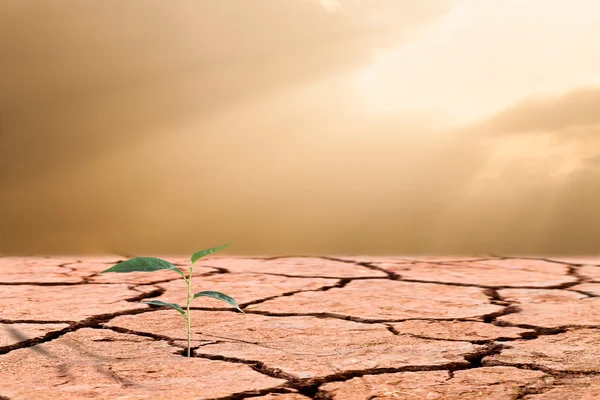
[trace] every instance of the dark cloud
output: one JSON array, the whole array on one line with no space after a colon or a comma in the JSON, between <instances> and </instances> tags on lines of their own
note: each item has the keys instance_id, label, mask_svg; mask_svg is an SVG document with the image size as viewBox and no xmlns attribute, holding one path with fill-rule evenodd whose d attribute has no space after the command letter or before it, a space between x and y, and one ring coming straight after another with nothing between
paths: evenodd
<instances>
[{"instance_id":1,"label":"dark cloud","mask_svg":"<svg viewBox=\"0 0 600 400\"><path fill-rule=\"evenodd\" d=\"M463 221L471 220L477 213L481 217L473 225L473 235L478 228L479 240L468 242L466 248L489 249L496 248L498 253L561 254L597 254L600 243L600 213L597 206L600 202L600 138L600 90L594 87L576 89L560 95L548 97L540 97L520 103L462 131L465 137L486 142L490 155L494 154L494 147L500 149L507 148L511 156L505 157L504 166L498 166L495 179L482 188L480 194L471 199L479 199L479 206L459 218ZM491 158L477 167L483 170L495 164Z\"/></svg>"},{"instance_id":2,"label":"dark cloud","mask_svg":"<svg viewBox=\"0 0 600 400\"><path fill-rule=\"evenodd\" d=\"M155 0L80 2L65 0L46 2L31 0L6 0L0 6L0 115L3 121L3 141L0 150L0 179L15 182L37 176L42 172L75 166L82 160L154 135L163 128L172 129L192 118L201 118L273 91L280 91L368 62L373 49L400 42L447 9L447 1L431 0L421 2L381 0L372 2L349 1L339 12L329 13L315 1L243 0L181 1L176 4ZM27 153L27 163L21 160Z\"/></svg>"},{"instance_id":3,"label":"dark cloud","mask_svg":"<svg viewBox=\"0 0 600 400\"><path fill-rule=\"evenodd\" d=\"M600 201L600 156L592 159L587 159L585 164L573 172L561 187L557 198L556 205L546 232L546 240L544 245L548 253L568 253L597 255L600 250L600 213L598 205Z\"/></svg>"}]
</instances>

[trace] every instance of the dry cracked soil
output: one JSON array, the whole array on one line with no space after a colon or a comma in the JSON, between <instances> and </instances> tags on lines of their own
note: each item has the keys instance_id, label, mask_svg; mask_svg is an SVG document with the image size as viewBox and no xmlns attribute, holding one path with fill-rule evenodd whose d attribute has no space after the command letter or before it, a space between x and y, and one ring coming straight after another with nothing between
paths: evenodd
<instances>
[{"instance_id":1,"label":"dry cracked soil","mask_svg":"<svg viewBox=\"0 0 600 400\"><path fill-rule=\"evenodd\" d=\"M246 316L209 297L195 300L192 313L192 357L184 357L188 341L185 321L173 310L140 303L153 298L185 304L185 284L175 272L98 274L124 258L116 255L91 258L55 257L0 257L0 399L236 399L295 400L318 399L458 399L539 400L600 399L600 258L424 257L275 257L265 258L213 257L200 260L194 271L193 290L218 290L237 299ZM190 262L182 257L164 257L186 269Z\"/></svg>"}]
</instances>

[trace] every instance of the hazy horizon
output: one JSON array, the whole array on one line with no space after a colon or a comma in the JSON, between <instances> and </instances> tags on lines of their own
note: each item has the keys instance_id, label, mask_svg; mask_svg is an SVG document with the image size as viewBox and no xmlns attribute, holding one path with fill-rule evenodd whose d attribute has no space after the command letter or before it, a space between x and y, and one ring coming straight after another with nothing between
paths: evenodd
<instances>
[{"instance_id":1,"label":"hazy horizon","mask_svg":"<svg viewBox=\"0 0 600 400\"><path fill-rule=\"evenodd\" d=\"M527 255L600 254L600 1L504 0L490 3L476 0L294 0L214 0L167 3L156 0L53 1L5 0L0 8L0 254L183 254L233 241L229 254L263 255L274 254L474 254Z\"/></svg>"}]
</instances>

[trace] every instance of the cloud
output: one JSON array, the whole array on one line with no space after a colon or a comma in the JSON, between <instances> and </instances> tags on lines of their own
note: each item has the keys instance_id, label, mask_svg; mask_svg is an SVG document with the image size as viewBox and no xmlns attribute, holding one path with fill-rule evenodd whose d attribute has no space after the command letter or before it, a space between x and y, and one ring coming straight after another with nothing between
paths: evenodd
<instances>
[{"instance_id":1,"label":"cloud","mask_svg":"<svg viewBox=\"0 0 600 400\"><path fill-rule=\"evenodd\" d=\"M369 61L373 48L386 47L408 39L419 26L426 25L446 11L447 1L429 0L416 3L411 1L380 0L371 2L349 1L336 13L327 13L317 2L268 0L256 2L240 0L180 1L176 5L157 0L81 2L76 6L69 0L46 2L7 0L0 5L0 52L2 59L0 78L0 116L3 122L3 141L0 150L0 184L33 178L43 173L71 167L112 149L132 145L160 132L176 128L190 119L207 118L237 105L350 70ZM27 163L15 160L12 155L28 153Z\"/></svg>"},{"instance_id":2,"label":"cloud","mask_svg":"<svg viewBox=\"0 0 600 400\"><path fill-rule=\"evenodd\" d=\"M541 98L533 98L519 103L485 121L475 128L489 134L516 134L561 132L571 128L583 127L600 124L600 114L598 110L600 106L600 88L594 87L586 87L573 90L563 94L552 96L545 96Z\"/></svg>"},{"instance_id":3,"label":"cloud","mask_svg":"<svg viewBox=\"0 0 600 400\"><path fill-rule=\"evenodd\" d=\"M239 254L305 253L437 254L523 254L593 252L596 247L595 207L600 201L596 159L599 147L575 137L600 137L600 127L577 123L556 125L557 130L539 134L473 134L471 128L454 132L441 132L427 129L427 118L417 114L413 122L408 114L382 116L361 111L360 103L340 78L272 95L260 101L244 104L214 116L211 120L201 118L165 135L156 135L145 140L134 150L119 147L74 169L16 185L2 194L3 249L43 252L63 252L188 253L203 243L210 244L232 240ZM543 124L546 115L542 112L532 123ZM573 135L582 130L587 135Z\"/></svg>"},{"instance_id":4,"label":"cloud","mask_svg":"<svg viewBox=\"0 0 600 400\"><path fill-rule=\"evenodd\" d=\"M409 54L423 43L442 44L443 53L431 52L427 68L436 78L427 95L443 94L449 105L456 97L467 107L495 94L479 83L500 87L490 67L488 77L464 75L462 55L487 43L464 42L455 54L424 27L448 14L449 1L345 1L332 13L316 1L182 1L176 6L157 1L128 1L84 2L75 7L67 0L48 3L7 0L0 7L0 48L4 54L0 96L3 132L0 141L0 231L2 252L35 253L80 252L185 253L233 240L232 252L251 254L314 253L416 254L421 253L526 253L597 252L598 156L600 128L597 87L569 85L581 75L565 73L560 86L563 94L551 96L537 86L526 93L538 96L526 101L510 92L508 106L490 116L478 111L479 121L452 131L439 129L441 116L453 110L416 107L385 113L365 108L365 92L355 84L355 71L371 62L374 49L408 44ZM428 80L428 75L402 74L392 65L380 85L402 94L410 79ZM504 42L501 17L491 36L498 43L521 44L515 31ZM458 2L487 17L496 6L481 2ZM466 38L487 23L487 19L470 20L466 13ZM530 30L529 15L519 15L519 25ZM437 86L456 78L448 91L437 92ZM491 59L485 65L501 68ZM543 76L553 77L551 67Z\"/></svg>"},{"instance_id":5,"label":"cloud","mask_svg":"<svg viewBox=\"0 0 600 400\"><path fill-rule=\"evenodd\" d=\"M465 129L460 134L463 138L483 143L487 151L485 160L475 167L479 170L471 184L472 192L469 201L479 203L472 213L465 211L462 221L469 221L478 215L479 220L472 224L474 228L490 230L480 236L480 248L498 248L502 253L573 254L597 254L600 234L600 215L597 205L600 201L600 119L596 111L600 102L600 90L596 87L578 88L555 96L538 96L514 105L483 121Z\"/></svg>"},{"instance_id":6,"label":"cloud","mask_svg":"<svg viewBox=\"0 0 600 400\"><path fill-rule=\"evenodd\" d=\"M597 153L599 154L587 158L584 160L586 165L588 165L594 168L600 168L600 153Z\"/></svg>"}]
</instances>

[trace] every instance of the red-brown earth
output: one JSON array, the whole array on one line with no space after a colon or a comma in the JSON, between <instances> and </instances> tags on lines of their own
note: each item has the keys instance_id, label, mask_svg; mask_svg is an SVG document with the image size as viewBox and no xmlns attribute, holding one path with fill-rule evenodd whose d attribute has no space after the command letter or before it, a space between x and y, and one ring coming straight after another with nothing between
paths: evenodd
<instances>
[{"instance_id":1,"label":"red-brown earth","mask_svg":"<svg viewBox=\"0 0 600 400\"><path fill-rule=\"evenodd\" d=\"M193 290L219 290L237 299L246 315L211 298L198 298L192 306L192 358L184 357L187 341L186 323L176 311L140 303L153 298L185 304L185 283L175 272L97 274L124 258L110 255L99 257L0 257L0 399L239 399L250 398L276 400L337 399L375 400L386 399L456 399L541 400L600 399L600 257L547 259L498 257L283 257L261 258L213 257L200 260L194 270ZM183 257L163 257L177 263L185 271L190 262Z\"/></svg>"}]
</instances>

